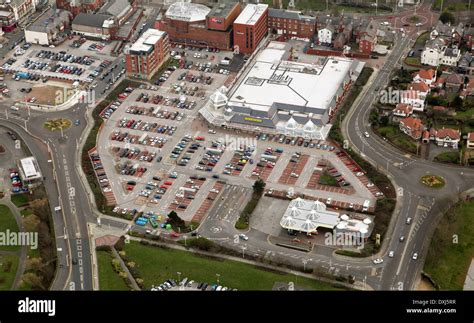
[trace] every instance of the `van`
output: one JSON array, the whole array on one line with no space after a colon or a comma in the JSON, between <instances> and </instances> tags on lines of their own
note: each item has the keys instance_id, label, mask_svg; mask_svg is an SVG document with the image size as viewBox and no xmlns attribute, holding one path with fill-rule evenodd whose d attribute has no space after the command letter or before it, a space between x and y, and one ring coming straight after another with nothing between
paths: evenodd
<instances>
[{"instance_id":1,"label":"van","mask_svg":"<svg viewBox=\"0 0 474 323\"><path fill-rule=\"evenodd\" d=\"M365 200L363 204L362 212L363 210L363 212L367 212L370 204L370 201L369 200Z\"/></svg>"}]
</instances>

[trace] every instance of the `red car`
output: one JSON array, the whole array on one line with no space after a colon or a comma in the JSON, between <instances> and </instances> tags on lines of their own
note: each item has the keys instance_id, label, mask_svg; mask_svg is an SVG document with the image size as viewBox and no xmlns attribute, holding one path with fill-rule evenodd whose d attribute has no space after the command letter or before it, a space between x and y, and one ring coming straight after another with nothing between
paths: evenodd
<instances>
[{"instance_id":1,"label":"red car","mask_svg":"<svg viewBox=\"0 0 474 323\"><path fill-rule=\"evenodd\" d=\"M198 136L194 138L196 139L194 140L203 141L205 140L205 138L201 136Z\"/></svg>"}]
</instances>

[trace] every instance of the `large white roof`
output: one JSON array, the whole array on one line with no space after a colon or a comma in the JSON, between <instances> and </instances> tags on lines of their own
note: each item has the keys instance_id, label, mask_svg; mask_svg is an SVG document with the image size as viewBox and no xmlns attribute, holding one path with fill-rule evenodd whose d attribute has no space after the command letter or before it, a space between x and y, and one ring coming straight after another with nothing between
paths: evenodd
<instances>
[{"instance_id":1,"label":"large white roof","mask_svg":"<svg viewBox=\"0 0 474 323\"><path fill-rule=\"evenodd\" d=\"M241 13L234 22L238 24L253 25L257 22L264 12L268 9L268 5L266 4L247 4L247 5Z\"/></svg>"},{"instance_id":2,"label":"large white roof","mask_svg":"<svg viewBox=\"0 0 474 323\"><path fill-rule=\"evenodd\" d=\"M192 22L205 20L207 16L211 9L201 4L192 3L186 2L176 2L170 6L166 12L165 16L171 19Z\"/></svg>"},{"instance_id":3,"label":"large white roof","mask_svg":"<svg viewBox=\"0 0 474 323\"><path fill-rule=\"evenodd\" d=\"M155 29L147 29L142 35L129 49L129 50L138 52L141 51L146 52L150 50L163 36L165 32Z\"/></svg>"},{"instance_id":4,"label":"large white roof","mask_svg":"<svg viewBox=\"0 0 474 323\"><path fill-rule=\"evenodd\" d=\"M284 104L302 106L320 109L328 109L343 81L348 75L353 63L352 59L330 57L321 65L310 64L281 60L285 53L284 49L272 47L264 49L257 57L256 61L247 74L242 78L229 99L229 105L240 106L244 104L254 109L263 110L268 110L274 102Z\"/></svg>"},{"instance_id":5,"label":"large white roof","mask_svg":"<svg viewBox=\"0 0 474 323\"><path fill-rule=\"evenodd\" d=\"M21 165L24 174L27 179L34 178L41 176L41 175L38 169L36 168L35 163L35 158L33 157L28 157L20 160Z\"/></svg>"}]
</instances>

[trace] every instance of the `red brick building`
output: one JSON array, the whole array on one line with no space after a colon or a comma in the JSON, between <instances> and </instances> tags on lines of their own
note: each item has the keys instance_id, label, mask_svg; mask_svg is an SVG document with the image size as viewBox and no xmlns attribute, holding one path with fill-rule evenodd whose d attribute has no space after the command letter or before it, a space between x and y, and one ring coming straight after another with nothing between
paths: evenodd
<instances>
[{"instance_id":1,"label":"red brick building","mask_svg":"<svg viewBox=\"0 0 474 323\"><path fill-rule=\"evenodd\" d=\"M169 46L168 37L165 32L154 29L147 29L135 43L126 49L126 67L127 75L135 78L144 79L150 79L158 70L163 63L169 56Z\"/></svg>"},{"instance_id":2,"label":"red brick building","mask_svg":"<svg viewBox=\"0 0 474 323\"><path fill-rule=\"evenodd\" d=\"M248 4L234 22L234 47L237 46L239 51L245 54L249 54L253 52L261 41L266 35L268 31L268 5L264 4Z\"/></svg>"},{"instance_id":3,"label":"red brick building","mask_svg":"<svg viewBox=\"0 0 474 323\"><path fill-rule=\"evenodd\" d=\"M229 31L232 27L234 22L241 12L242 11L240 3L237 2L233 3L221 3L214 6L207 16L206 19L206 25L209 30L224 31Z\"/></svg>"},{"instance_id":4,"label":"red brick building","mask_svg":"<svg viewBox=\"0 0 474 323\"><path fill-rule=\"evenodd\" d=\"M284 35L290 37L295 37L312 39L315 34L316 30L316 19L313 17L301 15L299 12L295 11L284 10L278 9L274 9L270 8L268 12L268 27L270 31L279 35Z\"/></svg>"},{"instance_id":5,"label":"red brick building","mask_svg":"<svg viewBox=\"0 0 474 323\"><path fill-rule=\"evenodd\" d=\"M358 26L356 27L355 31L356 41L359 45L359 52L366 54L371 54L375 47L377 43L377 27L376 22L372 20L366 25L364 21Z\"/></svg>"},{"instance_id":6,"label":"red brick building","mask_svg":"<svg viewBox=\"0 0 474 323\"><path fill-rule=\"evenodd\" d=\"M171 42L201 47L212 47L227 50L232 49L232 24L241 11L240 3L232 3L218 4L212 9L200 4L178 2L171 5L156 26L161 30L166 32Z\"/></svg>"},{"instance_id":7,"label":"red brick building","mask_svg":"<svg viewBox=\"0 0 474 323\"><path fill-rule=\"evenodd\" d=\"M58 9L66 10L72 13L74 17L81 13L91 13L96 12L99 8L103 6L106 0L80 0L76 1L66 0L56 0L56 5Z\"/></svg>"}]
</instances>

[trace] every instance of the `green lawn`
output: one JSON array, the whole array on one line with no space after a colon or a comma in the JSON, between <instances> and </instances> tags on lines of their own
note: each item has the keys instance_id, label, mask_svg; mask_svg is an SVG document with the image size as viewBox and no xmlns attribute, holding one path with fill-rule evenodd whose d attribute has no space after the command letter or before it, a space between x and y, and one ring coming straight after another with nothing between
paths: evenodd
<instances>
[{"instance_id":1,"label":"green lawn","mask_svg":"<svg viewBox=\"0 0 474 323\"><path fill-rule=\"evenodd\" d=\"M430 34L429 32L426 32L422 34L417 38L416 43L416 44L420 44L424 45L429 38Z\"/></svg>"},{"instance_id":2,"label":"green lawn","mask_svg":"<svg viewBox=\"0 0 474 323\"><path fill-rule=\"evenodd\" d=\"M441 153L436 156L435 155L434 161L440 162L443 163L450 163L459 164L460 158L460 156L459 151L455 150L454 151L446 152Z\"/></svg>"},{"instance_id":3,"label":"green lawn","mask_svg":"<svg viewBox=\"0 0 474 323\"><path fill-rule=\"evenodd\" d=\"M392 125L388 125L390 126L386 126L375 129L381 136L386 138L393 144L403 150L411 153L415 154L417 150L416 142L412 139L403 133L399 130L398 126Z\"/></svg>"},{"instance_id":4,"label":"green lawn","mask_svg":"<svg viewBox=\"0 0 474 323\"><path fill-rule=\"evenodd\" d=\"M171 250L148 246L144 246L136 242L131 242L130 244L126 244L125 249L128 259L135 262L141 275L144 280L144 288L149 289L151 285L161 283L165 280L171 278L177 279L177 272L181 272L181 278L187 277L196 281L204 281L215 285L217 277L216 274L220 274L220 284L241 290L271 290L275 282L297 282L297 286L301 286L307 288L317 290L336 290L341 289L315 280L299 277L297 280L295 275L284 274L263 270L250 265L234 261L225 260L223 261L202 257L185 251Z\"/></svg>"},{"instance_id":5,"label":"green lawn","mask_svg":"<svg viewBox=\"0 0 474 323\"><path fill-rule=\"evenodd\" d=\"M97 251L96 254L97 254L99 275L99 284L100 290L130 290L130 289L125 282L114 270L112 266L111 261L113 257L110 252L104 251Z\"/></svg>"},{"instance_id":6,"label":"green lawn","mask_svg":"<svg viewBox=\"0 0 474 323\"><path fill-rule=\"evenodd\" d=\"M405 62L406 64L415 65L421 65L421 62L419 57L406 57Z\"/></svg>"},{"instance_id":7,"label":"green lawn","mask_svg":"<svg viewBox=\"0 0 474 323\"><path fill-rule=\"evenodd\" d=\"M6 232L7 229L11 232L18 232L19 229L16 221L11 211L8 207L4 205L0 205L0 232ZM0 250L13 251L20 250L21 246L16 246L0 245Z\"/></svg>"},{"instance_id":8,"label":"green lawn","mask_svg":"<svg viewBox=\"0 0 474 323\"><path fill-rule=\"evenodd\" d=\"M473 119L474 117L474 108L466 111L457 111L455 116L453 116L454 119L463 120Z\"/></svg>"},{"instance_id":9,"label":"green lawn","mask_svg":"<svg viewBox=\"0 0 474 323\"><path fill-rule=\"evenodd\" d=\"M26 194L15 194L11 196L11 199L12 203L19 207L25 206L29 201L29 196Z\"/></svg>"},{"instance_id":10,"label":"green lawn","mask_svg":"<svg viewBox=\"0 0 474 323\"><path fill-rule=\"evenodd\" d=\"M0 290L10 290L14 280L17 271L18 265L18 256L14 255L0 255Z\"/></svg>"},{"instance_id":11,"label":"green lawn","mask_svg":"<svg viewBox=\"0 0 474 323\"><path fill-rule=\"evenodd\" d=\"M340 187L337 181L333 176L329 175L329 173L325 171L320 177L319 182L319 184L324 185Z\"/></svg>"},{"instance_id":12,"label":"green lawn","mask_svg":"<svg viewBox=\"0 0 474 323\"><path fill-rule=\"evenodd\" d=\"M377 130L381 136L388 138L392 138L398 134L397 129L396 127L392 126L384 126L386 127L381 127L377 129Z\"/></svg>"},{"instance_id":13,"label":"green lawn","mask_svg":"<svg viewBox=\"0 0 474 323\"><path fill-rule=\"evenodd\" d=\"M460 204L455 207L450 209L440 222L433 236L427 258L424 267L424 271L431 275L435 282L439 285L441 290L462 290L468 269L474 254L474 223L474 199L473 200ZM453 239L457 237L457 241Z\"/></svg>"},{"instance_id":14,"label":"green lawn","mask_svg":"<svg viewBox=\"0 0 474 323\"><path fill-rule=\"evenodd\" d=\"M20 214L24 217L26 217L33 214L33 211L31 209L27 208L26 208L22 210L21 209Z\"/></svg>"},{"instance_id":15,"label":"green lawn","mask_svg":"<svg viewBox=\"0 0 474 323\"><path fill-rule=\"evenodd\" d=\"M432 8L436 10L440 10L441 8L441 4L443 1L443 10L452 11L464 11L468 10L468 4L469 0L435 0ZM471 10L473 8L471 3Z\"/></svg>"}]
</instances>

